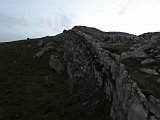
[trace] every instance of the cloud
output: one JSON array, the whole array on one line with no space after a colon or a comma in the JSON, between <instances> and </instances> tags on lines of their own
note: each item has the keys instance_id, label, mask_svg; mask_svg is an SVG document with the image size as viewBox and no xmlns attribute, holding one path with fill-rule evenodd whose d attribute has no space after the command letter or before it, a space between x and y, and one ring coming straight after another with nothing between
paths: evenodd
<instances>
[{"instance_id":1,"label":"cloud","mask_svg":"<svg viewBox=\"0 0 160 120\"><path fill-rule=\"evenodd\" d=\"M0 24L4 26L18 26L29 27L30 23L30 22L23 18L20 18L5 14L0 13Z\"/></svg>"},{"instance_id":2,"label":"cloud","mask_svg":"<svg viewBox=\"0 0 160 120\"><path fill-rule=\"evenodd\" d=\"M118 15L121 16L125 15L127 13L128 9L127 7L121 7L119 11L118 10Z\"/></svg>"},{"instance_id":3,"label":"cloud","mask_svg":"<svg viewBox=\"0 0 160 120\"><path fill-rule=\"evenodd\" d=\"M72 19L73 16L69 15L68 15L63 12L64 13L57 14L57 17L55 18L54 29L56 32L59 32L63 30L63 29L67 29L71 28L72 24L73 24Z\"/></svg>"}]
</instances>

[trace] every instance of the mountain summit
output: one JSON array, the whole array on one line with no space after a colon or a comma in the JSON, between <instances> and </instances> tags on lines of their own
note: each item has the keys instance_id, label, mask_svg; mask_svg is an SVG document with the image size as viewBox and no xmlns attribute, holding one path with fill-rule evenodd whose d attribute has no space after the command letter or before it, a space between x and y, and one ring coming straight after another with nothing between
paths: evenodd
<instances>
[{"instance_id":1,"label":"mountain summit","mask_svg":"<svg viewBox=\"0 0 160 120\"><path fill-rule=\"evenodd\" d=\"M0 119L3 120L160 120L160 32L150 33L146 33L138 36L131 34L119 32L103 32L95 28L83 26L76 26L69 30L64 30L63 33L53 36L49 36L37 39L30 39L0 44Z\"/></svg>"}]
</instances>

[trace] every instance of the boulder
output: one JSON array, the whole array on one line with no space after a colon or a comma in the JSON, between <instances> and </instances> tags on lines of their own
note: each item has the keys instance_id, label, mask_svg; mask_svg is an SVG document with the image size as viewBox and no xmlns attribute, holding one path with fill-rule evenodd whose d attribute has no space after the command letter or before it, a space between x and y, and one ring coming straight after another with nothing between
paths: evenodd
<instances>
[{"instance_id":1,"label":"boulder","mask_svg":"<svg viewBox=\"0 0 160 120\"><path fill-rule=\"evenodd\" d=\"M151 39L151 43L159 43L160 41L160 36L158 35L154 35L156 36L152 36Z\"/></svg>"},{"instance_id":2,"label":"boulder","mask_svg":"<svg viewBox=\"0 0 160 120\"><path fill-rule=\"evenodd\" d=\"M137 43L133 45L135 46L133 47L140 47L142 45Z\"/></svg>"},{"instance_id":3,"label":"boulder","mask_svg":"<svg viewBox=\"0 0 160 120\"><path fill-rule=\"evenodd\" d=\"M137 48L137 51L143 51L148 49L152 46L149 44L147 45L143 45Z\"/></svg>"},{"instance_id":4,"label":"boulder","mask_svg":"<svg viewBox=\"0 0 160 120\"><path fill-rule=\"evenodd\" d=\"M56 56L52 55L51 54L49 62L50 68L55 70L55 72L56 70L58 74L61 74L64 70L64 68L61 62L59 62L61 61L57 59Z\"/></svg>"},{"instance_id":5,"label":"boulder","mask_svg":"<svg viewBox=\"0 0 160 120\"><path fill-rule=\"evenodd\" d=\"M121 58L122 60L126 59L131 58L131 56L128 52L124 52L121 54Z\"/></svg>"},{"instance_id":6,"label":"boulder","mask_svg":"<svg viewBox=\"0 0 160 120\"><path fill-rule=\"evenodd\" d=\"M134 47L130 47L130 50L136 50L136 48Z\"/></svg>"},{"instance_id":7,"label":"boulder","mask_svg":"<svg viewBox=\"0 0 160 120\"><path fill-rule=\"evenodd\" d=\"M154 63L156 61L153 59L146 59L142 61L141 64L146 65L144 64Z\"/></svg>"},{"instance_id":8,"label":"boulder","mask_svg":"<svg viewBox=\"0 0 160 120\"><path fill-rule=\"evenodd\" d=\"M159 75L156 71L156 70L149 69L145 68L140 68L140 72L141 71L148 74L153 75Z\"/></svg>"},{"instance_id":9,"label":"boulder","mask_svg":"<svg viewBox=\"0 0 160 120\"><path fill-rule=\"evenodd\" d=\"M68 31L65 29L64 28L63 33L66 33Z\"/></svg>"},{"instance_id":10,"label":"boulder","mask_svg":"<svg viewBox=\"0 0 160 120\"><path fill-rule=\"evenodd\" d=\"M41 57L45 52L46 51L40 51L38 52L37 52L35 56L37 57Z\"/></svg>"},{"instance_id":11,"label":"boulder","mask_svg":"<svg viewBox=\"0 0 160 120\"><path fill-rule=\"evenodd\" d=\"M147 55L144 51L137 50L130 52L131 51L124 52L121 54L121 58L123 61L123 59L136 58L146 58L147 56Z\"/></svg>"},{"instance_id":12,"label":"boulder","mask_svg":"<svg viewBox=\"0 0 160 120\"><path fill-rule=\"evenodd\" d=\"M132 58L146 58L147 56L147 54L145 52L136 50L134 51L133 51L130 53Z\"/></svg>"},{"instance_id":13,"label":"boulder","mask_svg":"<svg viewBox=\"0 0 160 120\"><path fill-rule=\"evenodd\" d=\"M43 45L43 41L42 40L36 45L38 46L42 46Z\"/></svg>"}]
</instances>

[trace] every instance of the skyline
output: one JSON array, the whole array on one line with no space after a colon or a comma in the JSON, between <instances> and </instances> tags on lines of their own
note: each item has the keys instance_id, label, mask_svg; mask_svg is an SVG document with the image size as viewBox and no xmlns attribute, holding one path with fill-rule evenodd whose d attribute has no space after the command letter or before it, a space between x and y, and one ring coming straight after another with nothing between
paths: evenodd
<instances>
[{"instance_id":1,"label":"skyline","mask_svg":"<svg viewBox=\"0 0 160 120\"><path fill-rule=\"evenodd\" d=\"M73 26L82 25L90 27L95 27L103 31L116 31L125 32L137 35L148 32L155 32L160 31L160 7L159 9L160 1L158 0L99 0L83 0L79 1L69 0L61 0L57 1L53 0L30 0L26 1L22 0L11 0L13 1L5 0L1 0L0 9L0 42L30 38L35 38L47 36L52 36L57 34L63 32L64 29L71 29Z\"/></svg>"}]
</instances>

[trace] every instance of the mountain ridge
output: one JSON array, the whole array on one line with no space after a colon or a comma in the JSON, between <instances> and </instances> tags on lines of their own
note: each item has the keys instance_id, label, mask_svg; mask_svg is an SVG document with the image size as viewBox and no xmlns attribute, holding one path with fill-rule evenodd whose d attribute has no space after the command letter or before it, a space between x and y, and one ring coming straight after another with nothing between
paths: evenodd
<instances>
[{"instance_id":1,"label":"mountain ridge","mask_svg":"<svg viewBox=\"0 0 160 120\"><path fill-rule=\"evenodd\" d=\"M104 32L97 29L84 26L76 26L69 30L66 30L62 33L55 36L49 36L34 40L30 39L23 41L0 44L1 56L1 70L4 75L0 77L1 79L1 83L5 85L0 87L3 90L9 91L5 96L6 100L2 97L2 104L6 103L9 99L8 96L10 95L14 97L22 90L21 96L17 97L20 104L18 110L15 109L16 102L11 101L11 103L5 106L7 109L2 108L0 112L4 113L0 118L3 119L31 119L35 118L44 119L55 119L59 120L64 119L80 119L110 120L160 120L160 104L159 99L160 95L159 88L160 60L159 61L160 50L159 45L160 41L159 37L159 33L149 33L149 35L145 34L138 36L126 33L117 32ZM14 78L13 80L20 89L13 89L14 85L9 82ZM41 97L42 93L46 96L51 96L48 99L49 103ZM32 102L36 104L42 113L39 114ZM34 95L36 96L36 92L31 92L36 88L39 96L33 97ZM29 102L21 99L26 98L31 95ZM57 93L63 98L55 99ZM25 84L20 87L21 79L22 79ZM39 99L43 105L36 103ZM24 107L24 103L29 105L30 109L26 106ZM7 113L12 106L13 111ZM20 80L14 76L21 76ZM20 114L14 112L22 110ZM26 89L31 88L31 91L26 91ZM18 92L13 95L12 91ZM31 81L35 81L33 86ZM18 73L14 72L16 68ZM6 76L11 76L11 78L7 78ZM22 109L22 105L25 109L23 111ZM26 114L30 114L29 118ZM18 70L22 67L21 71ZM29 110L33 110L30 113Z\"/></svg>"}]
</instances>

